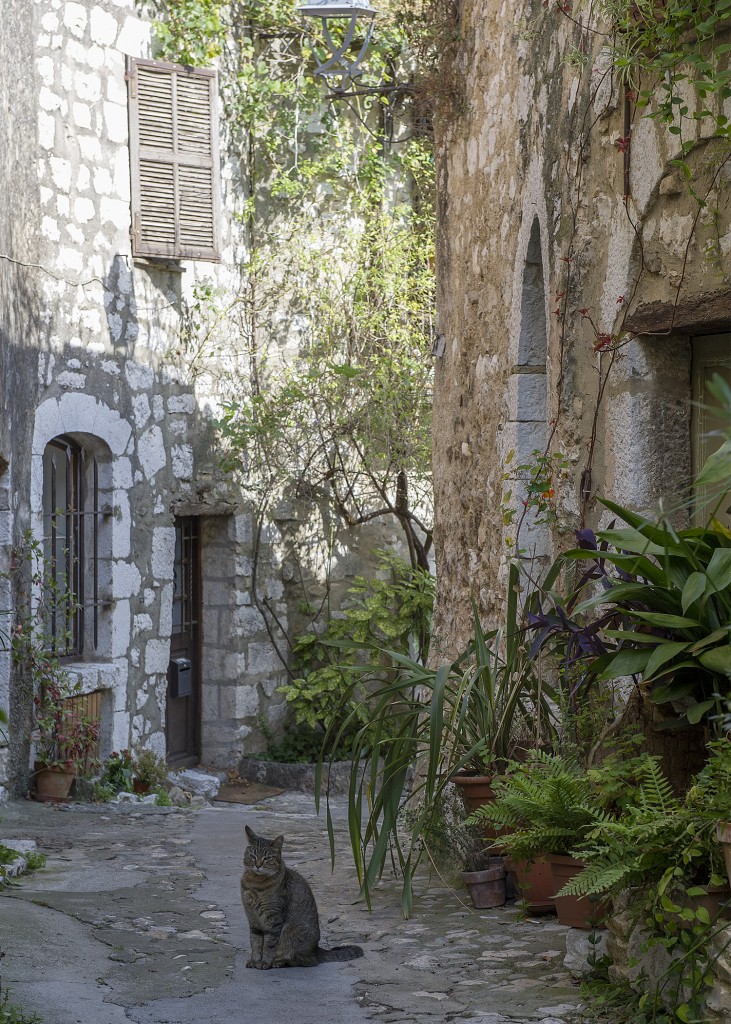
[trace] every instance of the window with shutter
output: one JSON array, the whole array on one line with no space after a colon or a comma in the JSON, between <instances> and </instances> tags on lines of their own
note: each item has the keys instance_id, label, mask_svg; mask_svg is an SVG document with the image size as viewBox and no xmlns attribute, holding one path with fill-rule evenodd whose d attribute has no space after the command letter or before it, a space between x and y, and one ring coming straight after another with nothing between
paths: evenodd
<instances>
[{"instance_id":1,"label":"window with shutter","mask_svg":"<svg viewBox=\"0 0 731 1024\"><path fill-rule=\"evenodd\" d=\"M132 192L132 245L134 255L211 260L220 259L220 191L215 70L197 69L155 61L130 59L128 69L130 113L130 149Z\"/></svg>"}]
</instances>

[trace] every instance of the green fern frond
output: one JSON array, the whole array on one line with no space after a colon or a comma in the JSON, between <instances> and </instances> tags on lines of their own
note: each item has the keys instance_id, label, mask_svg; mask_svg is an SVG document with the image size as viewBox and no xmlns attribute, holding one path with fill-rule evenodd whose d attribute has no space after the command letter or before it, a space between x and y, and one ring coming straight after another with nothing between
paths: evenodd
<instances>
[{"instance_id":1,"label":"green fern frond","mask_svg":"<svg viewBox=\"0 0 731 1024\"><path fill-rule=\"evenodd\" d=\"M617 888L621 888L632 873L632 865L620 863L614 858L610 857L603 860L597 860L586 867L577 875L568 881L556 895L561 896L574 895L572 896L603 895Z\"/></svg>"}]
</instances>

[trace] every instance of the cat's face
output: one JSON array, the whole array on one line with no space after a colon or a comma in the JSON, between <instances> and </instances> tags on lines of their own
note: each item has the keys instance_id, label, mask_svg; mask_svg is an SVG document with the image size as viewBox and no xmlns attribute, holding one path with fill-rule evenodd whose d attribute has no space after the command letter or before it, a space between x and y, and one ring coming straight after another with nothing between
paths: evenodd
<instances>
[{"instance_id":1,"label":"cat's face","mask_svg":"<svg viewBox=\"0 0 731 1024\"><path fill-rule=\"evenodd\" d=\"M263 876L273 876L281 869L283 836L279 836L272 841L256 835L247 825L245 829L249 842L244 854L244 863L245 869L255 874Z\"/></svg>"}]
</instances>

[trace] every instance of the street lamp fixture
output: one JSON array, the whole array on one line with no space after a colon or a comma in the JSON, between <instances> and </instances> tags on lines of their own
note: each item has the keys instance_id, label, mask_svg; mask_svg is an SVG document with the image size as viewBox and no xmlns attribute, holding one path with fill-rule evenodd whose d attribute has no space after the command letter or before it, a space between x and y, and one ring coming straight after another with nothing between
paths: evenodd
<instances>
[{"instance_id":1,"label":"street lamp fixture","mask_svg":"<svg viewBox=\"0 0 731 1024\"><path fill-rule=\"evenodd\" d=\"M344 93L348 84L364 73L361 66L373 33L375 11L370 5L369 0L319 0L314 3L306 3L298 8L306 25L310 18L320 22L318 37L324 41L326 52L321 54L313 38L312 48L317 64L316 74L334 81L332 87L335 93ZM342 81L337 84L337 77Z\"/></svg>"}]
</instances>

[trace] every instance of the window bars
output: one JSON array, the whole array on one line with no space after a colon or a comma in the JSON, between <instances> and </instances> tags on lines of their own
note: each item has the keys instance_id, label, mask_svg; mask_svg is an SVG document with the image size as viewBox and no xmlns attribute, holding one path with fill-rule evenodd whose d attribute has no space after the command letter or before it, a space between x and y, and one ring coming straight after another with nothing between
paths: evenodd
<instances>
[{"instance_id":1,"label":"window bars","mask_svg":"<svg viewBox=\"0 0 731 1024\"><path fill-rule=\"evenodd\" d=\"M99 611L105 602L101 599L99 584L99 551L101 518L106 514L99 504L99 469L96 455L87 452L69 437L59 436L48 443L44 453L43 513L47 584L44 596L46 626L50 635L52 649L62 657L81 656L88 647L96 652L99 645Z\"/></svg>"}]
</instances>

